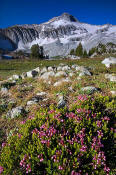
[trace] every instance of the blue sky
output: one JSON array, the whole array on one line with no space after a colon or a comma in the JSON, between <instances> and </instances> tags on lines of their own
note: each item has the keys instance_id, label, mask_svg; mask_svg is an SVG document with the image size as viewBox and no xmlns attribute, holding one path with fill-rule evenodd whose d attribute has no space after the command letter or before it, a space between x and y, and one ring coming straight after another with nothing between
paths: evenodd
<instances>
[{"instance_id":1,"label":"blue sky","mask_svg":"<svg viewBox=\"0 0 116 175\"><path fill-rule=\"evenodd\" d=\"M93 24L104 24L108 23L116 25L116 0L0 0L0 28L3 28L17 24L39 24L43 22L45 22L54 17L60 15L64 12L70 13L71 14L76 17L79 21L88 23Z\"/></svg>"}]
</instances>

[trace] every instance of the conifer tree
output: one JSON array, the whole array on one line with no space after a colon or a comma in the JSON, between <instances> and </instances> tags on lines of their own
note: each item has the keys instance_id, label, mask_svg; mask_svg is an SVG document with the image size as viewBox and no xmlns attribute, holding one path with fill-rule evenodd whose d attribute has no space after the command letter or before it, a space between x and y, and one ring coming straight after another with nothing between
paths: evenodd
<instances>
[{"instance_id":1,"label":"conifer tree","mask_svg":"<svg viewBox=\"0 0 116 175\"><path fill-rule=\"evenodd\" d=\"M70 55L75 55L75 50L73 48L70 52Z\"/></svg>"},{"instance_id":2,"label":"conifer tree","mask_svg":"<svg viewBox=\"0 0 116 175\"><path fill-rule=\"evenodd\" d=\"M83 55L83 48L81 43L79 43L78 48L77 46L75 53L76 51L76 56L82 57Z\"/></svg>"},{"instance_id":3,"label":"conifer tree","mask_svg":"<svg viewBox=\"0 0 116 175\"><path fill-rule=\"evenodd\" d=\"M87 58L88 56L87 52L88 51L84 50L83 55L84 58Z\"/></svg>"},{"instance_id":4,"label":"conifer tree","mask_svg":"<svg viewBox=\"0 0 116 175\"><path fill-rule=\"evenodd\" d=\"M39 44L34 44L33 46L32 44L31 51L31 58L43 58L43 47L38 45Z\"/></svg>"}]
</instances>

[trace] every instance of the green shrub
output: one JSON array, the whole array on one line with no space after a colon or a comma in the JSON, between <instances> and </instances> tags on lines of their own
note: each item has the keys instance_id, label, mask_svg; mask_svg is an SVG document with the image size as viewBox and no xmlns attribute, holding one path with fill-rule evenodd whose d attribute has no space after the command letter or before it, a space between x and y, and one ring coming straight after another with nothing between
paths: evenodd
<instances>
[{"instance_id":1,"label":"green shrub","mask_svg":"<svg viewBox=\"0 0 116 175\"><path fill-rule=\"evenodd\" d=\"M72 49L71 48L70 55L75 55L75 51L76 50Z\"/></svg>"},{"instance_id":2,"label":"green shrub","mask_svg":"<svg viewBox=\"0 0 116 175\"><path fill-rule=\"evenodd\" d=\"M82 57L83 55L83 48L81 43L79 43L79 44L75 51L76 55L77 56Z\"/></svg>"},{"instance_id":3,"label":"green shrub","mask_svg":"<svg viewBox=\"0 0 116 175\"><path fill-rule=\"evenodd\" d=\"M38 45L39 44L34 44L33 46L32 44L31 51L31 58L43 58L44 57L43 54L43 47Z\"/></svg>"},{"instance_id":4,"label":"green shrub","mask_svg":"<svg viewBox=\"0 0 116 175\"><path fill-rule=\"evenodd\" d=\"M53 106L51 106L49 110L45 109L40 109L40 110L35 117L30 117L25 121L22 122L18 133L14 135L9 138L7 143L2 144L2 149L0 161L0 172L4 175L8 174L11 175L15 174L16 175L28 174L41 175L45 174L58 175L58 174L65 175L71 174L72 175L93 175L100 175L113 174L113 169L115 168L114 149L114 142L113 144L114 136L113 134L114 130L115 104L113 100L109 99L109 97L103 97L101 96L93 98L85 95L79 95L76 99L75 103L68 108L62 109L58 109ZM110 108L109 111L106 109Z\"/></svg>"}]
</instances>

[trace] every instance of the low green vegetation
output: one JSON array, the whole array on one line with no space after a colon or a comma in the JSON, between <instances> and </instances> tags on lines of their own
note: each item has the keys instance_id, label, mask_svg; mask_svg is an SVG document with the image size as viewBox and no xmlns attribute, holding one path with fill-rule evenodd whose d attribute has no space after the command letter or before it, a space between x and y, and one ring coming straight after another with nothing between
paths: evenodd
<instances>
[{"instance_id":1,"label":"low green vegetation","mask_svg":"<svg viewBox=\"0 0 116 175\"><path fill-rule=\"evenodd\" d=\"M93 174L100 175L105 175L107 174L114 175L115 163L114 136L114 119L116 116L116 105L113 100L106 96L97 96L92 98L85 95L78 95L76 99L75 103L70 105L69 108L62 109L58 109L52 105L47 109L40 109L35 116L30 116L27 120L23 120L20 125L18 132L14 134L9 138L7 142L2 143L2 151L0 159L0 171L3 175L10 174L15 174L20 175L25 174L43 175L43 174L66 175L70 174L73 175L77 174L81 175L89 175ZM109 112L106 108L110 108Z\"/></svg>"},{"instance_id":2,"label":"low green vegetation","mask_svg":"<svg viewBox=\"0 0 116 175\"><path fill-rule=\"evenodd\" d=\"M39 76L32 78L19 79L14 86L8 82L4 82L0 88L8 88L8 94L3 95L0 92L0 149L1 153L0 158L0 175L22 175L26 174L35 175L47 175L51 174L58 175L114 175L116 170L114 141L116 136L114 134L114 122L116 115L116 96L111 94L111 90L116 91L116 83L105 78L105 74L109 73L116 75L116 65L112 66L108 69L100 62L105 58L101 57L97 57L95 58L82 58L79 60L43 60L33 59L15 60L4 60L0 61L0 75L1 80L7 79L14 74L21 74L38 67L41 69L50 66L57 66L61 63L70 66L75 64L77 65L86 67L91 72L91 76L84 75L86 76L79 77L79 72L72 68L66 71L67 77L51 77L44 82ZM9 110L21 106L26 110L22 114L12 119L8 114ZM82 88L87 86L92 86L101 89L90 96L90 92L82 92ZM66 107L58 110L58 94L63 95L66 102ZM37 94L42 92L47 93L45 97L39 97L38 102L29 106L27 102L37 97ZM68 82L65 82L58 86L52 86L63 78L67 78L68 77L72 80ZM74 73L71 78L69 75L73 69Z\"/></svg>"}]
</instances>

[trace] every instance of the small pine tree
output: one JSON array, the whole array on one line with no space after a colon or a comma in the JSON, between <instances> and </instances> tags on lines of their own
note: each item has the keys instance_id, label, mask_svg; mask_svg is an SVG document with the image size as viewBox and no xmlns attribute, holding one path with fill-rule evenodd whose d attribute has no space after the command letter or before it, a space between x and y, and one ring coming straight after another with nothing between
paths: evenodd
<instances>
[{"instance_id":1,"label":"small pine tree","mask_svg":"<svg viewBox=\"0 0 116 175\"><path fill-rule=\"evenodd\" d=\"M40 46L39 48L40 58L43 58L44 57L43 50L43 46Z\"/></svg>"},{"instance_id":2,"label":"small pine tree","mask_svg":"<svg viewBox=\"0 0 116 175\"><path fill-rule=\"evenodd\" d=\"M88 55L90 56L94 54L96 51L97 53L97 49L95 48L91 48L89 51Z\"/></svg>"},{"instance_id":3,"label":"small pine tree","mask_svg":"<svg viewBox=\"0 0 116 175\"><path fill-rule=\"evenodd\" d=\"M21 50L20 50L16 52L16 55L20 58L24 58L24 52Z\"/></svg>"},{"instance_id":4,"label":"small pine tree","mask_svg":"<svg viewBox=\"0 0 116 175\"><path fill-rule=\"evenodd\" d=\"M81 43L79 43L78 48L77 46L75 53L76 51L76 56L82 57L83 55L83 48Z\"/></svg>"},{"instance_id":5,"label":"small pine tree","mask_svg":"<svg viewBox=\"0 0 116 175\"><path fill-rule=\"evenodd\" d=\"M71 48L70 55L75 55L75 51L76 50L72 49Z\"/></svg>"},{"instance_id":6,"label":"small pine tree","mask_svg":"<svg viewBox=\"0 0 116 175\"><path fill-rule=\"evenodd\" d=\"M83 55L84 58L87 58L88 56L87 52L88 51L84 50Z\"/></svg>"},{"instance_id":7,"label":"small pine tree","mask_svg":"<svg viewBox=\"0 0 116 175\"><path fill-rule=\"evenodd\" d=\"M43 58L43 47L38 45L39 44L34 44L33 46L32 44L31 51L31 58Z\"/></svg>"}]
</instances>

